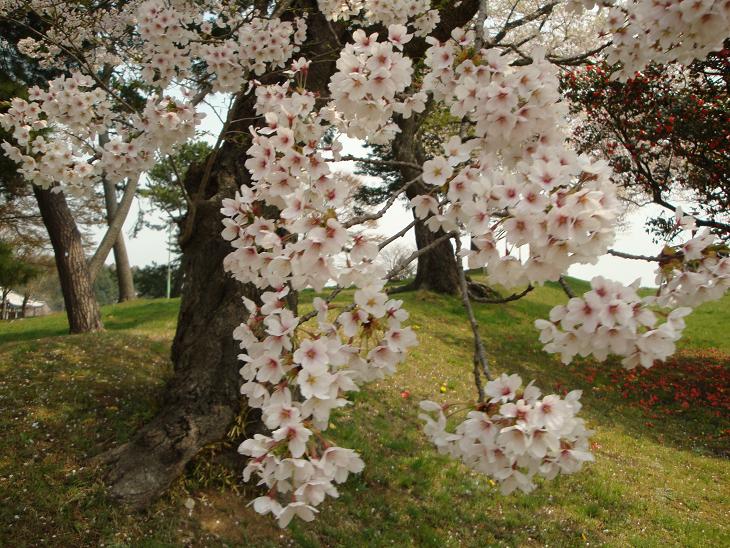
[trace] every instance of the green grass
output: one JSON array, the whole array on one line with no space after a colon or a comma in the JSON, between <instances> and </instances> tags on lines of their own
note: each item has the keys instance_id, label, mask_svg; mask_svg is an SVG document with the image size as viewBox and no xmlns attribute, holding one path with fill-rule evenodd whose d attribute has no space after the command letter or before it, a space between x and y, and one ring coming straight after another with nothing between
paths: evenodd
<instances>
[{"instance_id":1,"label":"green grass","mask_svg":"<svg viewBox=\"0 0 730 548\"><path fill-rule=\"evenodd\" d=\"M270 518L259 517L246 505L257 489L245 486L241 495L204 486L206 480L193 474L145 514L131 514L107 501L92 456L127 439L154 411L165 380L171 372L167 356L179 304L174 301L141 301L104 308L105 334L67 336L63 316L32 319L0 326L0 546L38 545L195 546L586 546L730 546L730 504L726 495L730 479L730 420L699 405L667 415L639 404L638 397L622 395L624 376L616 360L600 364L585 359L567 367L541 351L532 322L566 299L558 287L549 285L510 305L476 305L476 311L494 371L519 372L526 382L534 378L545 391L583 388L584 416L594 430L595 462L579 474L544 483L534 494L503 497L489 480L436 453L419 432L418 403L422 398L449 401L472 398L471 337L459 300L421 292L402 295L421 343L394 377L374 384L354 396L354 405L337 415L331 435L336 441L361 453L367 466L362 475L353 477L340 489L340 499L322 504L320 517L312 524L298 523L281 533ZM730 341L727 337L730 298L701 307L689 319L677 364L712 365L722 373L730 368ZM191 513L182 504L189 495L197 501ZM586 282L570 280L578 292ZM305 307L313 293L301 295Z\"/></svg>"}]
</instances>

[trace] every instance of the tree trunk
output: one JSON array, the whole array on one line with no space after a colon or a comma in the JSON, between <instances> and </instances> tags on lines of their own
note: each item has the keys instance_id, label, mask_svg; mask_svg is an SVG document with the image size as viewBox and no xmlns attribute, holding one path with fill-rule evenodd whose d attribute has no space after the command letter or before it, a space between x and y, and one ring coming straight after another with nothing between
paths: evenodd
<instances>
[{"instance_id":1,"label":"tree trunk","mask_svg":"<svg viewBox=\"0 0 730 548\"><path fill-rule=\"evenodd\" d=\"M94 292L79 231L67 203L63 193L34 186L33 189L43 221L47 229L54 251L54 256L61 285L70 332L75 333L93 332L103 329L98 305Z\"/></svg>"},{"instance_id":2,"label":"tree trunk","mask_svg":"<svg viewBox=\"0 0 730 548\"><path fill-rule=\"evenodd\" d=\"M456 260L451 242L447 239L419 257L418 259L416 275L411 285L411 289L424 289L439 293L454 295L459 291L459 280ZM414 227L417 249L425 247L438 238L444 235L444 231L432 232L423 221L418 220Z\"/></svg>"},{"instance_id":3,"label":"tree trunk","mask_svg":"<svg viewBox=\"0 0 730 548\"><path fill-rule=\"evenodd\" d=\"M118 302L123 302L134 299L136 296L131 268L129 262L123 231L120 231L113 248L118 286ZM118 207L115 187L113 183L105 179L103 183L108 225L111 224L117 211Z\"/></svg>"},{"instance_id":4,"label":"tree trunk","mask_svg":"<svg viewBox=\"0 0 730 548\"><path fill-rule=\"evenodd\" d=\"M246 318L240 297L258 298L258 290L234 281L224 272L222 262L232 247L219 236L222 229L221 199L233 196L240 185L251 183L244 165L245 153L250 144L249 124L256 119L253 94L238 97L232 109L229 133L236 136L236 141L226 141L218 152L208 159L209 178L204 165L189 168L185 183L194 205L184 221L181 238L183 281L182 297L177 329L172 349L174 376L167 385L162 407L155 418L140 430L130 442L102 456L110 467L107 477L111 496L137 508L145 508L181 474L189 460L204 446L223 438L241 408L238 349L231 332ZM306 89L327 96L327 84L335 69L335 61L342 44L347 41L342 25L326 23L314 0L292 2L292 8L309 12L307 41L298 55L317 60L309 69ZM447 39L452 27L462 24L471 17L466 10L450 10L450 14L458 13L458 17L441 17L454 24L439 35ZM266 84L279 81L277 75L267 75L258 79ZM475 13L477 0L466 0L465 5Z\"/></svg>"},{"instance_id":5,"label":"tree trunk","mask_svg":"<svg viewBox=\"0 0 730 548\"><path fill-rule=\"evenodd\" d=\"M130 442L101 456L109 467L107 478L111 496L138 509L144 508L159 495L183 472L186 465L205 445L223 439L235 418L242 410L238 355L241 351L231 333L246 317L242 296L258 300L259 292L255 287L237 282L224 272L223 260L233 249L220 235L222 228L221 202L223 198L232 197L242 184L250 185L250 176L244 166L250 135L246 127L256 118L254 93L237 97L229 120L241 120L230 125L230 133L238 136L237 142L227 141L207 162L211 168L207 178L205 166L190 166L185 183L194 205L183 222L181 237L183 283L177 329L172 348L174 375L166 387L161 409L153 420L142 428ZM333 32L319 14L309 17L308 39L311 44L303 54L331 60L313 65L306 80L308 89L322 93L334 70L333 45L327 41ZM265 83L275 82L274 76L260 78Z\"/></svg>"},{"instance_id":6,"label":"tree trunk","mask_svg":"<svg viewBox=\"0 0 730 548\"><path fill-rule=\"evenodd\" d=\"M26 312L27 304L30 298L30 296L28 293L24 293L21 312L21 317L24 318L26 317Z\"/></svg>"},{"instance_id":7,"label":"tree trunk","mask_svg":"<svg viewBox=\"0 0 730 548\"><path fill-rule=\"evenodd\" d=\"M2 293L2 309L0 315L0 319L4 320L7 319L7 298L9 294L10 290L9 289L5 289Z\"/></svg>"},{"instance_id":8,"label":"tree trunk","mask_svg":"<svg viewBox=\"0 0 730 548\"><path fill-rule=\"evenodd\" d=\"M424 289L440 293L455 295L459 293L459 276L453 248L449 240L445 240L441 243L417 258L417 269L414 281L399 290L409 290ZM420 145L418 134L421 118L415 116L400 123L401 131L396 137L393 143L393 151L395 160L422 165L425 160L425 155ZM424 221L417 219L414 212L415 225L414 229L417 248L422 249L438 238L444 235L443 231L432 232L426 225ZM406 190L406 194L409 199L426 192L424 184L420 182L412 185ZM402 180L409 181L418 176L419 171L403 165L400 169Z\"/></svg>"}]
</instances>

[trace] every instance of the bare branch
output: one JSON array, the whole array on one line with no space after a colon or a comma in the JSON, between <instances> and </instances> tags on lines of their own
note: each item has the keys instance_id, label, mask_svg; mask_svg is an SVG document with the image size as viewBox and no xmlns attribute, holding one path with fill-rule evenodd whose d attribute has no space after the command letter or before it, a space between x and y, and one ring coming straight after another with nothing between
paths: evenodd
<instances>
[{"instance_id":1,"label":"bare branch","mask_svg":"<svg viewBox=\"0 0 730 548\"><path fill-rule=\"evenodd\" d=\"M399 188L396 192L392 193L382 208L375 212L374 213L366 214L356 217L342 224L345 228L349 228L355 225L360 224L369 220L373 220L380 219L390 208L398 197L404 193L410 186L421 180L421 176L420 175L415 178L407 182Z\"/></svg>"},{"instance_id":2,"label":"bare branch","mask_svg":"<svg viewBox=\"0 0 730 548\"><path fill-rule=\"evenodd\" d=\"M635 255L611 249L608 249L607 253L614 256L627 259L637 260L641 260L653 262L659 262L660 258L656 256Z\"/></svg>"},{"instance_id":3,"label":"bare branch","mask_svg":"<svg viewBox=\"0 0 730 548\"><path fill-rule=\"evenodd\" d=\"M353 161L366 163L370 163L378 165L383 165L395 167L405 167L422 170L422 166L416 163L400 161L390 160L383 160L372 158L361 158L349 155L341 157L339 161ZM334 161L333 159L328 161Z\"/></svg>"},{"instance_id":4,"label":"bare branch","mask_svg":"<svg viewBox=\"0 0 730 548\"><path fill-rule=\"evenodd\" d=\"M499 43L506 35L511 30L520 27L539 18L550 14L558 3L557 1L546 4L533 12L519 19L512 21L507 20L503 27L495 36L489 45L493 46Z\"/></svg>"},{"instance_id":5,"label":"bare branch","mask_svg":"<svg viewBox=\"0 0 730 548\"><path fill-rule=\"evenodd\" d=\"M379 250L381 250L388 245L394 241L402 237L412 228L413 228L418 221L414 219L414 220L398 232L393 235L380 244L379 245Z\"/></svg>"},{"instance_id":6,"label":"bare branch","mask_svg":"<svg viewBox=\"0 0 730 548\"><path fill-rule=\"evenodd\" d=\"M422 255L428 252L435 247L445 241L453 237L455 238L459 235L455 232L450 232L442 235L431 242L427 245L417 250L412 253L398 265L398 267L389 272L386 277L390 280L408 266L409 264Z\"/></svg>"},{"instance_id":7,"label":"bare branch","mask_svg":"<svg viewBox=\"0 0 730 548\"><path fill-rule=\"evenodd\" d=\"M463 304L470 322L474 340L474 355L473 359L474 369L474 379L478 394L478 400L480 403L484 402L484 392L481 380L481 373L488 380L492 379L484 347L479 333L478 326L471 304L468 289L466 277L461 260L460 254L461 250L461 241L458 235L455 238L456 249L455 249L457 268L459 274L460 290Z\"/></svg>"},{"instance_id":8,"label":"bare branch","mask_svg":"<svg viewBox=\"0 0 730 548\"><path fill-rule=\"evenodd\" d=\"M567 282L567 281L563 276L559 276L558 283L569 298L575 298L576 296L575 292L572 289Z\"/></svg>"}]
</instances>

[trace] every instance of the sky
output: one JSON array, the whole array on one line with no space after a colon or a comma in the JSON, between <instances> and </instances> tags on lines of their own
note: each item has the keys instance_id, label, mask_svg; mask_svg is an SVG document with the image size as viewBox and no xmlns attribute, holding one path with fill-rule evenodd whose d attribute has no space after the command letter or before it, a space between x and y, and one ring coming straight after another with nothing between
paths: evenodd
<instances>
[{"instance_id":1,"label":"sky","mask_svg":"<svg viewBox=\"0 0 730 548\"><path fill-rule=\"evenodd\" d=\"M590 279L595 276L601 276L628 284L640 277L642 286L655 286L654 277L654 265L644 261L630 260L605 255L594 265L575 265L570 268L569 275L584 279ZM167 239L167 230L142 229L133 239L132 233L139 209L139 198L136 198L124 227L130 261L132 266L144 266L154 262L161 264L168 262ZM660 209L658 206L645 206L627 215L623 227L619 230L613 249L632 254L656 255L662 246L654 243L645 228L645 221ZM201 109L207 114L201 126L202 138L214 144L216 137L222 126L221 113L225 111L226 104L224 96L216 95ZM379 222L378 230L384 234L392 234L412 221L412 213L400 202L395 204ZM344 143L344 153L365 157L365 151L360 142L350 140ZM415 249L415 240L411 230L403 239L403 244ZM353 163L343 163L338 167L343 170L352 171L354 167ZM94 233L98 242L103 236L104 230L100 228ZM106 264L113 264L113 257L111 253ZM150 210L148 204L145 209Z\"/></svg>"}]
</instances>

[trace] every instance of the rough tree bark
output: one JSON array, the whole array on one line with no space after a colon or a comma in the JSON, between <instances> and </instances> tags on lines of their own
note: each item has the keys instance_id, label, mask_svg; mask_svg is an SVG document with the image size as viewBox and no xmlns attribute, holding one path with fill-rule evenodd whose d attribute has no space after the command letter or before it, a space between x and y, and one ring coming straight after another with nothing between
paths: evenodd
<instances>
[{"instance_id":1,"label":"rough tree bark","mask_svg":"<svg viewBox=\"0 0 730 548\"><path fill-rule=\"evenodd\" d=\"M246 318L241 296L257 299L259 294L255 288L233 280L223 271L223 259L231 250L230 244L221 238L222 220L220 210L222 198L232 197L241 184L250 184L250 177L244 166L245 152L251 143L247 127L256 116L254 94L236 98L230 120L242 120L231 124L229 131L238 139L226 141L204 166L193 166L188 171L185 184L193 202L181 232L183 284L177 330L172 347L174 375L166 387L162 407L154 419L140 430L130 442L101 456L108 467L107 481L111 496L138 509L144 508L167 488L183 471L187 463L207 444L223 439L241 408L238 347L231 333ZM314 64L308 73L307 88L316 92L325 92L327 83L334 70L334 52L339 51L332 34L338 27L328 25L317 13L308 19L309 29L305 55L331 61ZM317 6L314 2L306 2L311 10ZM262 81L274 82L273 76Z\"/></svg>"},{"instance_id":2,"label":"rough tree bark","mask_svg":"<svg viewBox=\"0 0 730 548\"><path fill-rule=\"evenodd\" d=\"M113 248L114 259L115 263L118 286L118 302L123 302L134 299L136 296L131 268L129 262L123 231L120 231ZM116 190L114 184L104 178L103 185L108 225L114 218L118 208Z\"/></svg>"},{"instance_id":3,"label":"rough tree bark","mask_svg":"<svg viewBox=\"0 0 730 548\"><path fill-rule=\"evenodd\" d=\"M33 189L44 224L47 228L54 252L55 261L62 289L67 316L71 333L80 333L97 331L103 329L98 305L89 273L80 233L63 193L41 188L34 185Z\"/></svg>"}]
</instances>

